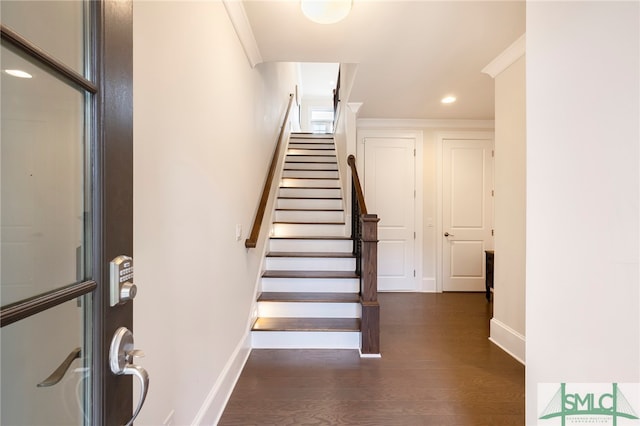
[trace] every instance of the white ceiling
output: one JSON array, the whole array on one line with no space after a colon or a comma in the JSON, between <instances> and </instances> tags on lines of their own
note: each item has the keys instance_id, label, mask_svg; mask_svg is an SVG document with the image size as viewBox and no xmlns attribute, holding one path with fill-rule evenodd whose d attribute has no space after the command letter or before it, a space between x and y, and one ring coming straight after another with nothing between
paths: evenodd
<instances>
[{"instance_id":1,"label":"white ceiling","mask_svg":"<svg viewBox=\"0 0 640 426\"><path fill-rule=\"evenodd\" d=\"M349 102L364 102L358 116L365 118L479 119L492 119L494 115L494 90L493 79L480 71L499 54L525 32L525 2L520 0L506 1L395 1L355 0L351 14L344 21L330 25L315 24L304 17L298 1L244 0L244 6L260 52L264 61L358 63L358 70ZM450 94L455 95L459 101L450 105L440 104L440 98Z\"/></svg>"}]
</instances>

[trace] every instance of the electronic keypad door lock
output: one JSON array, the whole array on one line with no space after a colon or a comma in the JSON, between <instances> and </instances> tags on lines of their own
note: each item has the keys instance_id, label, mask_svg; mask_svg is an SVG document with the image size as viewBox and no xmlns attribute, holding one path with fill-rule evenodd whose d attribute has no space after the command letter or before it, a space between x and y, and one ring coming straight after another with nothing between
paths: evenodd
<instances>
[{"instance_id":1,"label":"electronic keypad door lock","mask_svg":"<svg viewBox=\"0 0 640 426\"><path fill-rule=\"evenodd\" d=\"M137 288L133 281L133 261L131 257L123 255L119 255L110 262L110 306L114 306L122 304L134 298L137 292Z\"/></svg>"}]
</instances>

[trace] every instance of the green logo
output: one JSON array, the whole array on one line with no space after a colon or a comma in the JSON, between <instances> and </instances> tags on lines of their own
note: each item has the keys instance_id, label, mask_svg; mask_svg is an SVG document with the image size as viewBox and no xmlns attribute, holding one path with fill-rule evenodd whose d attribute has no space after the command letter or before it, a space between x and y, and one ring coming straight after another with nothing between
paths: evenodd
<instances>
[{"instance_id":1,"label":"green logo","mask_svg":"<svg viewBox=\"0 0 640 426\"><path fill-rule=\"evenodd\" d=\"M586 424L591 423L602 416L606 416L611 417L614 426L617 426L618 418L637 420L638 416L625 396L620 390L617 383L611 383L611 392L606 391L601 393L584 391L584 385L579 390L584 392L567 392L567 388L566 383L561 383L559 388L540 416L539 420L545 420L558 417L561 421L561 425L565 426L567 417L577 416L581 416L580 419L572 418L572 423Z\"/></svg>"}]
</instances>

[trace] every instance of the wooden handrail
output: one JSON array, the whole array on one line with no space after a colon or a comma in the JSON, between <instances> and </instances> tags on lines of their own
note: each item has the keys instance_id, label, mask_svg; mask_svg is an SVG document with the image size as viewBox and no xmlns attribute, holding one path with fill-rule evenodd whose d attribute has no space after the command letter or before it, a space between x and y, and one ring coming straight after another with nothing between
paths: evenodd
<instances>
[{"instance_id":1,"label":"wooden handrail","mask_svg":"<svg viewBox=\"0 0 640 426\"><path fill-rule=\"evenodd\" d=\"M267 177L253 224L250 235L245 241L245 248L255 248L256 246L269 197L270 190L276 170L281 146L283 142L286 127L293 102L294 94L290 94L290 96L284 119L280 131L279 136L273 155Z\"/></svg>"},{"instance_id":2,"label":"wooden handrail","mask_svg":"<svg viewBox=\"0 0 640 426\"><path fill-rule=\"evenodd\" d=\"M352 174L352 178L354 182L354 187L357 197L358 205L359 203L360 213L365 215L367 214L367 210L363 192L356 166L356 161L354 155L349 155L347 161L347 162L350 167Z\"/></svg>"}]
</instances>

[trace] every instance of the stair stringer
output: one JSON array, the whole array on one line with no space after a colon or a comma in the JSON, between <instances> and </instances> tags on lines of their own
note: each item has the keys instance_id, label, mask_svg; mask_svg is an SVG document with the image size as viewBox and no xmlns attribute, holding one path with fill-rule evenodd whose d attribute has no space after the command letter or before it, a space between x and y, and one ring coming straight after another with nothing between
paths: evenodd
<instances>
[{"instance_id":1,"label":"stair stringer","mask_svg":"<svg viewBox=\"0 0 640 426\"><path fill-rule=\"evenodd\" d=\"M258 304L257 299L261 291L262 275L265 269L265 264L266 254L269 249L269 239L271 234L276 202L278 198L278 190L282 179L285 160L291 136L291 132L288 126L285 130L286 136L283 141L284 142L282 150L279 154L274 177L269 192L269 198L265 210L265 216L263 220L263 226L258 239L260 250L261 265L256 276L253 289L253 295L248 317L247 329L249 330L249 336L251 339L251 329L258 316ZM269 224L265 227L264 224Z\"/></svg>"}]
</instances>

